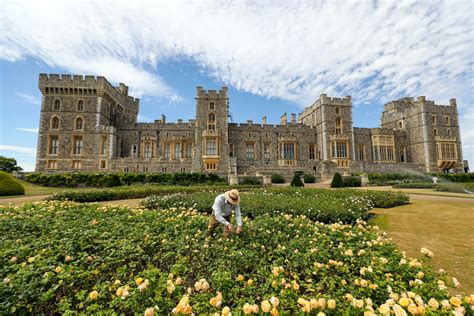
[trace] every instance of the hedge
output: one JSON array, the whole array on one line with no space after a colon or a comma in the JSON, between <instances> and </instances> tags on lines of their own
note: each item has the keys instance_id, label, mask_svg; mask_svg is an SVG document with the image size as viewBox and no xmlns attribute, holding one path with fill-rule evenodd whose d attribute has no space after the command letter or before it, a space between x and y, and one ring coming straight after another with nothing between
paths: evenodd
<instances>
[{"instance_id":1,"label":"hedge","mask_svg":"<svg viewBox=\"0 0 474 316\"><path fill-rule=\"evenodd\" d=\"M215 174L189 173L177 173L173 174L167 173L70 173L48 174L34 173L26 176L26 180L32 183L48 186L57 187L76 187L80 186L91 187L111 187L125 185L150 183L172 185L188 185L226 182L226 179L221 178Z\"/></svg>"},{"instance_id":2,"label":"hedge","mask_svg":"<svg viewBox=\"0 0 474 316\"><path fill-rule=\"evenodd\" d=\"M276 173L271 175L271 182L277 184L285 183L285 179L282 175L278 174L277 175Z\"/></svg>"},{"instance_id":3,"label":"hedge","mask_svg":"<svg viewBox=\"0 0 474 316\"><path fill-rule=\"evenodd\" d=\"M316 177L314 175L310 174L306 174L308 173L304 174L304 183L315 183L316 181Z\"/></svg>"},{"instance_id":4,"label":"hedge","mask_svg":"<svg viewBox=\"0 0 474 316\"><path fill-rule=\"evenodd\" d=\"M9 174L5 172L1 171L0 172L0 196L6 196L23 195L25 194L25 190L23 186L18 182Z\"/></svg>"}]
</instances>

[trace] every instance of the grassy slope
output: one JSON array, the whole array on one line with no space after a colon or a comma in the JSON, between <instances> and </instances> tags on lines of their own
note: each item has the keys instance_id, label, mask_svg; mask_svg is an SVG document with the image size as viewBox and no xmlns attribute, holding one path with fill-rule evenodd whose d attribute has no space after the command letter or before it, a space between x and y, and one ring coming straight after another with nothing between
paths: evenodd
<instances>
[{"instance_id":1,"label":"grassy slope","mask_svg":"<svg viewBox=\"0 0 474 316\"><path fill-rule=\"evenodd\" d=\"M23 185L25 189L25 195L22 196L48 195L57 192L61 192L67 190L81 190L79 189L64 188L48 187L33 184L23 180L17 179L17 181ZM5 198L12 198L7 196L2 196L4 197L0 197L0 199ZM13 196L16 197L22 197L20 196Z\"/></svg>"},{"instance_id":2,"label":"grassy slope","mask_svg":"<svg viewBox=\"0 0 474 316\"><path fill-rule=\"evenodd\" d=\"M425 247L435 252L435 256L431 263L436 269L443 268L451 275L458 278L461 283L459 293L474 293L474 261L472 257L474 249L474 203L470 202L449 202L439 201L434 202L417 200L410 204L390 209L378 209L374 210L377 215L370 223L378 225L392 237L401 250L406 251L409 256L420 257L419 249Z\"/></svg>"}]
</instances>

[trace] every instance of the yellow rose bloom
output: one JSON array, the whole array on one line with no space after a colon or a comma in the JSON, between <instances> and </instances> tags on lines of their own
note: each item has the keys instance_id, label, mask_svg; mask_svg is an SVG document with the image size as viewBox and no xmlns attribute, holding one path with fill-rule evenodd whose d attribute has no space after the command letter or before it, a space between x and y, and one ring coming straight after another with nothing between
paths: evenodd
<instances>
[{"instance_id":1,"label":"yellow rose bloom","mask_svg":"<svg viewBox=\"0 0 474 316\"><path fill-rule=\"evenodd\" d=\"M439 308L439 304L437 300L433 298L431 298L428 302L428 304L431 308L436 310L437 309Z\"/></svg>"},{"instance_id":2,"label":"yellow rose bloom","mask_svg":"<svg viewBox=\"0 0 474 316\"><path fill-rule=\"evenodd\" d=\"M58 267L55 268L55 272L58 273L60 273L62 270L62 268L58 266Z\"/></svg>"},{"instance_id":3,"label":"yellow rose bloom","mask_svg":"<svg viewBox=\"0 0 474 316\"><path fill-rule=\"evenodd\" d=\"M236 279L239 281L243 281L244 279L243 275L238 275Z\"/></svg>"},{"instance_id":4,"label":"yellow rose bloom","mask_svg":"<svg viewBox=\"0 0 474 316\"><path fill-rule=\"evenodd\" d=\"M98 291L94 290L95 291L90 292L89 296L91 300L96 300L98 296L99 292L98 294Z\"/></svg>"},{"instance_id":5,"label":"yellow rose bloom","mask_svg":"<svg viewBox=\"0 0 474 316\"><path fill-rule=\"evenodd\" d=\"M409 305L410 301L408 298L403 297L397 302L403 307L407 307Z\"/></svg>"},{"instance_id":6,"label":"yellow rose bloom","mask_svg":"<svg viewBox=\"0 0 474 316\"><path fill-rule=\"evenodd\" d=\"M389 314L390 312L390 306L387 304L381 304L383 305L379 306L379 312L384 315Z\"/></svg>"},{"instance_id":7,"label":"yellow rose bloom","mask_svg":"<svg viewBox=\"0 0 474 316\"><path fill-rule=\"evenodd\" d=\"M352 301L353 297L352 294L348 293L345 295L346 300L348 301Z\"/></svg>"},{"instance_id":8,"label":"yellow rose bloom","mask_svg":"<svg viewBox=\"0 0 474 316\"><path fill-rule=\"evenodd\" d=\"M244 314L249 315L247 314L252 314L253 312L253 306L248 303L245 303L243 307L243 310Z\"/></svg>"},{"instance_id":9,"label":"yellow rose bloom","mask_svg":"<svg viewBox=\"0 0 474 316\"><path fill-rule=\"evenodd\" d=\"M228 315L230 312L230 308L227 306L225 306L222 310L222 316L228 316Z\"/></svg>"},{"instance_id":10,"label":"yellow rose bloom","mask_svg":"<svg viewBox=\"0 0 474 316\"><path fill-rule=\"evenodd\" d=\"M145 310L145 311L144 315L147 316L153 316L154 314L154 308L152 307L148 308Z\"/></svg>"},{"instance_id":11,"label":"yellow rose bloom","mask_svg":"<svg viewBox=\"0 0 474 316\"><path fill-rule=\"evenodd\" d=\"M280 302L278 298L273 296L272 298L271 296L270 303L271 303L273 307L278 307Z\"/></svg>"},{"instance_id":12,"label":"yellow rose bloom","mask_svg":"<svg viewBox=\"0 0 474 316\"><path fill-rule=\"evenodd\" d=\"M273 307L271 311L271 315L274 316L278 316L279 314L279 313L276 307Z\"/></svg>"},{"instance_id":13,"label":"yellow rose bloom","mask_svg":"<svg viewBox=\"0 0 474 316\"><path fill-rule=\"evenodd\" d=\"M418 309L416 305L414 304L410 304L408 307L408 311L412 314L416 314L418 313Z\"/></svg>"},{"instance_id":14,"label":"yellow rose bloom","mask_svg":"<svg viewBox=\"0 0 474 316\"><path fill-rule=\"evenodd\" d=\"M450 298L449 301L451 304L457 307L459 307L461 304L462 303L460 298L458 297L454 297L454 296Z\"/></svg>"},{"instance_id":15,"label":"yellow rose bloom","mask_svg":"<svg viewBox=\"0 0 474 316\"><path fill-rule=\"evenodd\" d=\"M117 279L116 281L115 279L114 285L118 285L122 282L121 281Z\"/></svg>"},{"instance_id":16,"label":"yellow rose bloom","mask_svg":"<svg viewBox=\"0 0 474 316\"><path fill-rule=\"evenodd\" d=\"M135 281L137 285L139 285L143 282L143 278L140 277L135 280Z\"/></svg>"},{"instance_id":17,"label":"yellow rose bloom","mask_svg":"<svg viewBox=\"0 0 474 316\"><path fill-rule=\"evenodd\" d=\"M215 307L217 305L217 301L218 301L216 297L212 297L209 302L211 305Z\"/></svg>"},{"instance_id":18,"label":"yellow rose bloom","mask_svg":"<svg viewBox=\"0 0 474 316\"><path fill-rule=\"evenodd\" d=\"M335 309L336 305L336 301L333 299L329 299L327 302L327 307L330 309Z\"/></svg>"},{"instance_id":19,"label":"yellow rose bloom","mask_svg":"<svg viewBox=\"0 0 474 316\"><path fill-rule=\"evenodd\" d=\"M253 284L253 280L251 279L250 278L247 282L248 285L252 285Z\"/></svg>"},{"instance_id":20,"label":"yellow rose bloom","mask_svg":"<svg viewBox=\"0 0 474 316\"><path fill-rule=\"evenodd\" d=\"M271 305L269 301L267 300L263 300L261 304L261 308L264 313L267 313L271 311Z\"/></svg>"}]
</instances>

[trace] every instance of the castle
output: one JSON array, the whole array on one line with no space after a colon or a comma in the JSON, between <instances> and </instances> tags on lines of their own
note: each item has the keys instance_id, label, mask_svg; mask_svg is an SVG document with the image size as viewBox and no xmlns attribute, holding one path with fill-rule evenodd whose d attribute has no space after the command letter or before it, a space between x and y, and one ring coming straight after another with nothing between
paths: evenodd
<instances>
[{"instance_id":1,"label":"castle","mask_svg":"<svg viewBox=\"0 0 474 316\"><path fill-rule=\"evenodd\" d=\"M196 117L186 122L180 119L175 123L166 122L165 115L151 123L137 123L139 100L128 95L128 87L122 83L116 88L103 77L73 75L39 74L39 88L43 96L42 101L37 150L36 172L135 172L168 173L212 172L222 176L267 174L278 173L288 177L296 171L311 173L322 181L336 172L425 172L462 171L463 167L460 132L456 100L451 98L449 105L438 105L422 96L416 98L404 98L385 104L381 119L381 128L362 128L352 127L352 97L334 98L323 95L299 114L282 115L280 125L267 124L264 116L260 122L229 123L228 89L224 87L217 91L196 87Z\"/></svg>"}]
</instances>

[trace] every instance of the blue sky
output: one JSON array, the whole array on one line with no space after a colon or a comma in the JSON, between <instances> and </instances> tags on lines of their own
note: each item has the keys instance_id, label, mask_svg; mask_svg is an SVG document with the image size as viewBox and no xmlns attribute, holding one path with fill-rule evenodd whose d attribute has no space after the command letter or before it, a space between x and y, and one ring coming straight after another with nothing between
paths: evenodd
<instances>
[{"instance_id":1,"label":"blue sky","mask_svg":"<svg viewBox=\"0 0 474 316\"><path fill-rule=\"evenodd\" d=\"M403 97L424 95L440 104L448 104L451 97L458 99L464 158L474 162L474 101L473 58L474 54L473 1L429 1L425 2L395 1L300 1L294 2L168 1L81 1L77 2L4 0L0 7L0 155L15 157L26 170L34 169L35 153L41 96L37 86L39 73L54 73L102 75L114 84L122 82L130 86L130 94L140 98L140 121L154 120L164 113L169 121L193 118L195 110L195 86L202 86L206 89L218 89L222 86L229 86L230 108L235 122L258 121L265 115L270 123L277 123L282 112L297 113L324 93L333 96L353 95L354 126L377 127L384 102Z\"/></svg>"}]
</instances>

